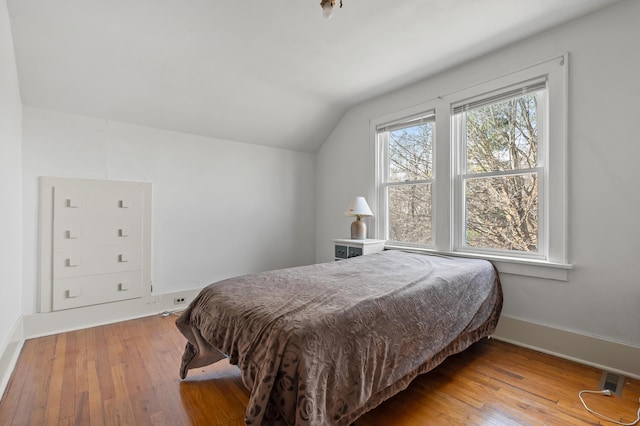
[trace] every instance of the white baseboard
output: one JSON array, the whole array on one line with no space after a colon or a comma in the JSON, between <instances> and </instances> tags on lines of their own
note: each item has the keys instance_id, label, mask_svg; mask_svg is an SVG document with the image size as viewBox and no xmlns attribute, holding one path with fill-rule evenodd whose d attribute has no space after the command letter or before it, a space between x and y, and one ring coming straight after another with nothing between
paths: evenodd
<instances>
[{"instance_id":1,"label":"white baseboard","mask_svg":"<svg viewBox=\"0 0 640 426\"><path fill-rule=\"evenodd\" d=\"M0 349L0 399L1 399L8 384L16 364L24 342L23 323L23 319L21 316L14 325L5 344Z\"/></svg>"},{"instance_id":2,"label":"white baseboard","mask_svg":"<svg viewBox=\"0 0 640 426\"><path fill-rule=\"evenodd\" d=\"M633 346L533 323L503 315L499 322L493 338L580 363L640 380L640 347Z\"/></svg>"},{"instance_id":3,"label":"white baseboard","mask_svg":"<svg viewBox=\"0 0 640 426\"><path fill-rule=\"evenodd\" d=\"M24 317L24 338L27 339L82 329L158 314L167 311L183 310L194 299L201 289L192 289L135 299L52 312L31 314ZM185 298L184 303L174 304L174 297Z\"/></svg>"},{"instance_id":4,"label":"white baseboard","mask_svg":"<svg viewBox=\"0 0 640 426\"><path fill-rule=\"evenodd\" d=\"M201 290L193 289L144 298L55 312L28 315L19 319L15 325L7 342L0 352L0 397L8 383L25 339L81 329L177 310L184 309ZM494 334L493 338L580 363L640 380L640 347L623 344L529 322L503 315ZM184 304L174 305L174 297L185 297Z\"/></svg>"}]
</instances>

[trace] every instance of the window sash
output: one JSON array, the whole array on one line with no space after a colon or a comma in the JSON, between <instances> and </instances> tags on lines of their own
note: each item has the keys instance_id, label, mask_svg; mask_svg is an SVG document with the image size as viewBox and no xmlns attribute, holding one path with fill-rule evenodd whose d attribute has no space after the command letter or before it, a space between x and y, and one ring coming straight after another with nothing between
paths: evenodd
<instances>
[{"instance_id":1,"label":"window sash","mask_svg":"<svg viewBox=\"0 0 640 426\"><path fill-rule=\"evenodd\" d=\"M464 100L452 104L451 111L452 131L452 141L454 141L454 157L456 165L454 191L456 195L454 202L453 251L476 253L486 253L523 258L543 259L547 256L545 236L544 183L544 176L546 172L542 160L545 156L546 141L545 134L547 109L543 102L539 103L536 112L538 118L537 163L535 168L512 169L473 173L468 173L467 166L467 111L514 99L529 94L539 92L545 93L539 98L545 102L548 98L547 89L547 76L542 76ZM466 214L467 210L466 201L466 182L470 179L516 176L520 176L534 173L537 177L538 199L537 250L533 252L485 247L471 247L466 242L467 229Z\"/></svg>"},{"instance_id":2,"label":"window sash","mask_svg":"<svg viewBox=\"0 0 640 426\"><path fill-rule=\"evenodd\" d=\"M543 174L544 168L542 167L534 167L536 168L517 169L502 171L483 172L477 173L464 173L460 175L461 179L465 180L479 178L501 177L506 176L515 176L529 174L539 174L540 176Z\"/></svg>"},{"instance_id":3,"label":"window sash","mask_svg":"<svg viewBox=\"0 0 640 426\"><path fill-rule=\"evenodd\" d=\"M384 231L383 239L388 240L390 237L390 216L389 189L393 187L398 187L416 185L429 185L432 194L431 199L430 240L431 244L419 244L408 242L398 242L410 245L418 245L422 247L433 247L434 238L433 233L434 222L433 217L436 202L433 193L435 189L435 177L424 179L401 181L392 181L390 178L390 132L412 127L428 123L433 123L435 132L435 109L428 109L428 110L397 120L392 121L375 127L376 131L376 139L378 147L378 173L379 179L378 206L385 212L382 218L382 228ZM432 164L432 176L435 176L436 170L436 165L434 161ZM432 158L435 151L435 136L432 141Z\"/></svg>"},{"instance_id":4,"label":"window sash","mask_svg":"<svg viewBox=\"0 0 640 426\"><path fill-rule=\"evenodd\" d=\"M544 258L544 202L544 167L530 168L532 169L468 174L460 175L458 185L456 185L459 195L457 201L456 216L457 218L455 226L456 240L453 250L474 253L488 253L503 256L508 256L513 255L518 257L536 259ZM531 175L536 176L537 182L537 213L538 221L537 226L536 241L537 251L530 251L503 249L492 247L475 247L468 244L466 240L467 233L467 229L466 183L471 180L524 176Z\"/></svg>"},{"instance_id":5,"label":"window sash","mask_svg":"<svg viewBox=\"0 0 640 426\"><path fill-rule=\"evenodd\" d=\"M429 179L425 180L404 182L392 182L383 184L382 186L384 194L386 210L385 218L386 222L385 226L386 232L385 239L394 242L411 245L416 245L430 248L434 247L434 222L433 218L434 214L434 198L433 194L434 190L434 179ZM428 237L429 243L414 241L406 241L394 239L391 238L391 226L390 221L391 215L389 198L390 200L390 191L395 188L398 189L404 187L408 188L413 187L427 187L430 195L429 216L428 224L425 224L429 231Z\"/></svg>"}]
</instances>

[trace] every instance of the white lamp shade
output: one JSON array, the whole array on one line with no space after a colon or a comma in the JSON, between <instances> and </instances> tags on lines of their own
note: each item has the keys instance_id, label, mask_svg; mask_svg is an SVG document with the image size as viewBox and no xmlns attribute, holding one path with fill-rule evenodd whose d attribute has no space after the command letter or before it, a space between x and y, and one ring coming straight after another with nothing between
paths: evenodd
<instances>
[{"instance_id":1,"label":"white lamp shade","mask_svg":"<svg viewBox=\"0 0 640 426\"><path fill-rule=\"evenodd\" d=\"M358 216L374 216L366 201L364 197L359 196L354 198L348 206L344 216L349 216L353 217Z\"/></svg>"}]
</instances>

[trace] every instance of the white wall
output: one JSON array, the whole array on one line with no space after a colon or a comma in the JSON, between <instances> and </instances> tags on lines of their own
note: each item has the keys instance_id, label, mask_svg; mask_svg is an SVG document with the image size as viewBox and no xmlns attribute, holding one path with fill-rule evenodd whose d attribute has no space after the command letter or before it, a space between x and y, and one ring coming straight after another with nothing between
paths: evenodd
<instances>
[{"instance_id":1,"label":"white wall","mask_svg":"<svg viewBox=\"0 0 640 426\"><path fill-rule=\"evenodd\" d=\"M314 156L308 154L160 130L31 108L24 108L23 128L24 292L23 310L25 315L35 312L37 291L37 176L52 176L141 181L151 181L153 186L152 235L152 267L153 295L198 288L217 280L245 273L312 263L315 259L314 227Z\"/></svg>"},{"instance_id":2,"label":"white wall","mask_svg":"<svg viewBox=\"0 0 640 426\"><path fill-rule=\"evenodd\" d=\"M343 118L316 156L317 223L316 227L317 261L331 259L331 238L347 236L349 220L343 213L349 198L358 194L371 196L369 145L369 120L525 67L566 52L570 53L569 102L569 210L569 261L575 265L568 282L553 281L510 275L503 276L505 299L503 314L538 324L640 347L640 279L637 267L640 256L640 193L637 176L640 159L640 138L638 130L638 99L640 95L640 53L638 49L640 2L631 0L572 22L463 65L424 81L354 107Z\"/></svg>"},{"instance_id":3,"label":"white wall","mask_svg":"<svg viewBox=\"0 0 640 426\"><path fill-rule=\"evenodd\" d=\"M0 210L0 358L13 328L20 318L21 295L21 218L21 129L22 113L15 58L6 1L2 0L0 4L0 199L2 203Z\"/></svg>"}]
</instances>

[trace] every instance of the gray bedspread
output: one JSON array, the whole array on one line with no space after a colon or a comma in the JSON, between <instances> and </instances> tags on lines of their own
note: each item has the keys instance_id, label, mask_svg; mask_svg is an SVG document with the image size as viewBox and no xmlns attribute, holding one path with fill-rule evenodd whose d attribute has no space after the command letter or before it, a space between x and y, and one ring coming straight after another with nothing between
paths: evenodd
<instances>
[{"instance_id":1,"label":"gray bedspread","mask_svg":"<svg viewBox=\"0 0 640 426\"><path fill-rule=\"evenodd\" d=\"M188 341L181 365L181 377L185 378L188 370L220 359L219 351L228 356L230 362L239 366L244 383L251 392L245 418L248 425L347 425L361 415L407 387L412 379L438 365L449 355L459 352L494 331L502 305L502 291L494 268L488 261L426 255L393 250L341 261L280 270L243 276L214 283L204 289L175 322Z\"/></svg>"}]
</instances>

